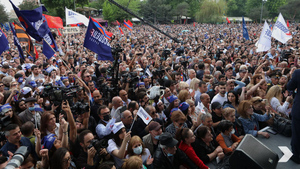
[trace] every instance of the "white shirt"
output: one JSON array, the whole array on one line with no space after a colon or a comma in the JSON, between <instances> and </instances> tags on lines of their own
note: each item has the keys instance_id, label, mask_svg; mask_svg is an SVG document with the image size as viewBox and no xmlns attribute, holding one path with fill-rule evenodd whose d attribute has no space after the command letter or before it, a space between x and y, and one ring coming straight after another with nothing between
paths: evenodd
<instances>
[{"instance_id":1,"label":"white shirt","mask_svg":"<svg viewBox=\"0 0 300 169\"><path fill-rule=\"evenodd\" d=\"M272 108L276 111L281 113L285 113L287 110L289 106L289 102L285 101L283 105L281 105L279 100L275 97L274 97L270 100L270 104Z\"/></svg>"},{"instance_id":2,"label":"white shirt","mask_svg":"<svg viewBox=\"0 0 300 169\"><path fill-rule=\"evenodd\" d=\"M223 105L226 100L227 102L227 94L223 95L225 96L223 98L218 92L218 94L214 96L211 102L211 103L218 102L222 105Z\"/></svg>"}]
</instances>

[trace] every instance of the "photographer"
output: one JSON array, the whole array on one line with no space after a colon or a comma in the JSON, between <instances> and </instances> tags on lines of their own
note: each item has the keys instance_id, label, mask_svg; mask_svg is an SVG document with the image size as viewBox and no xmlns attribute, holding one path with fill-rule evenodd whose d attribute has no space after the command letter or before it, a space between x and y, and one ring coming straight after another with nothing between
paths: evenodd
<instances>
[{"instance_id":1,"label":"photographer","mask_svg":"<svg viewBox=\"0 0 300 169\"><path fill-rule=\"evenodd\" d=\"M80 151L80 153L76 161L76 166L79 168L92 169L97 168L98 165L101 159L103 159L107 160L110 158L110 154L108 152L107 154L106 148L101 148L100 152L99 150L98 150L92 145L91 144L94 139L94 137L91 131L87 130L85 130L81 132L79 136L80 145L82 148Z\"/></svg>"}]
</instances>

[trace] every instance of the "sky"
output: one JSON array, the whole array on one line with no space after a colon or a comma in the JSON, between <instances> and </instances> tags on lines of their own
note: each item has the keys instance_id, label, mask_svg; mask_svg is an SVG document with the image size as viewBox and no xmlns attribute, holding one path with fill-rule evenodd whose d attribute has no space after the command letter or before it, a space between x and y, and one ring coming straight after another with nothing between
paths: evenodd
<instances>
[{"instance_id":1,"label":"sky","mask_svg":"<svg viewBox=\"0 0 300 169\"><path fill-rule=\"evenodd\" d=\"M6 12L9 12L13 9L11 3L10 4L9 0L0 0L0 3L4 5ZM11 0L16 6L20 5L23 0Z\"/></svg>"}]
</instances>

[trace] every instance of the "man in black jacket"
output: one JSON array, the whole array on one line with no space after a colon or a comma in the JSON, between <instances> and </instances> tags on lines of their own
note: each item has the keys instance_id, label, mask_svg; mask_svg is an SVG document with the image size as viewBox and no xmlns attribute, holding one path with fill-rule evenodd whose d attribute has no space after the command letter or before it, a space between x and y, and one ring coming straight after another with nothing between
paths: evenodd
<instances>
[{"instance_id":1,"label":"man in black jacket","mask_svg":"<svg viewBox=\"0 0 300 169\"><path fill-rule=\"evenodd\" d=\"M154 159L153 164L155 169L179 169L182 164L185 164L189 166L189 168L197 169L198 168L186 155L186 154L176 147L176 146L178 142L176 139L174 139L170 133L167 132L160 135L159 141L160 139L160 143L159 146L154 154Z\"/></svg>"}]
</instances>

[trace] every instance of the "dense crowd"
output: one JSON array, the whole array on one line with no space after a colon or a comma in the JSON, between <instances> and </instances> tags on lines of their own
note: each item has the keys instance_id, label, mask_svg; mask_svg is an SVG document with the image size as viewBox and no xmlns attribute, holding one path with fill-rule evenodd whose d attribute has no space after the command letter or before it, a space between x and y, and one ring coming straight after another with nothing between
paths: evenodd
<instances>
[{"instance_id":1,"label":"dense crowd","mask_svg":"<svg viewBox=\"0 0 300 169\"><path fill-rule=\"evenodd\" d=\"M211 163L216 167L229 167L228 160L246 134L273 139L268 132L259 130L267 126L272 126L274 113L290 120L294 96L297 91L287 89L287 85L295 70L299 67L300 27L292 23L289 29L293 37L286 45L273 39L270 51L257 53L255 44L259 38L262 25L254 24L247 24L250 40L244 40L242 32L242 26L238 24L223 24L217 25L197 24L195 25L155 25L180 41L175 42L147 26L135 26L131 32L124 31L126 35L121 35L117 27L106 28L115 35L110 43L112 47L119 46L123 49L116 53L119 59L115 62L98 60L96 54L83 47L86 28L80 28L81 32L77 34L66 34L59 36L56 30L52 31L59 49L54 57L47 59L42 53L41 45L37 43L38 59L25 54L26 58L22 60L14 43L11 31L4 31L10 43L10 49L1 55L0 87L1 121L1 146L0 169L5 167L19 146L28 146L29 155L19 168L39 168L62 169L73 168L122 169L161 169L208 168L206 164ZM147 125L138 114L141 106L152 120Z\"/></svg>"}]
</instances>

